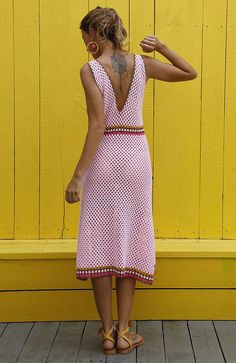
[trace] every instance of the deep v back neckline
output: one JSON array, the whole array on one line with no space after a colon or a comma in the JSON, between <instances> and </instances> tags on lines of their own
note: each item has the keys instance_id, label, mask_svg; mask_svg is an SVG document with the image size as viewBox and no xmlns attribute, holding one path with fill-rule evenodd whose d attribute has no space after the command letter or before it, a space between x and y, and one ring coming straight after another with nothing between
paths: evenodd
<instances>
[{"instance_id":1,"label":"deep v back neckline","mask_svg":"<svg viewBox=\"0 0 236 363\"><path fill-rule=\"evenodd\" d=\"M97 62L100 64L104 71L108 79L111 86L114 98L115 99L116 109L119 114L123 112L127 104L130 97L131 88L132 88L134 80L134 78L136 71L137 65L136 54L134 54L134 63L132 75L131 80L129 85L127 97L124 105L122 109L120 111L118 108L117 98L115 92L114 87L109 75L108 74L104 66L101 62L96 59L93 60Z\"/></svg>"}]
</instances>

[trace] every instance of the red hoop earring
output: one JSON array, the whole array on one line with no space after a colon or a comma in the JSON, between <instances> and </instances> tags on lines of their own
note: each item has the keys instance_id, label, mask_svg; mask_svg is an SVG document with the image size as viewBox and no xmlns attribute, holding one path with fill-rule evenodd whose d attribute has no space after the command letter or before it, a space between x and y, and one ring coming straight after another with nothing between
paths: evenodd
<instances>
[{"instance_id":1,"label":"red hoop earring","mask_svg":"<svg viewBox=\"0 0 236 363\"><path fill-rule=\"evenodd\" d=\"M87 51L92 54L96 54L98 52L99 48L98 44L94 41L92 41L88 43L87 46ZM90 44L91 46L91 51L89 48Z\"/></svg>"}]
</instances>

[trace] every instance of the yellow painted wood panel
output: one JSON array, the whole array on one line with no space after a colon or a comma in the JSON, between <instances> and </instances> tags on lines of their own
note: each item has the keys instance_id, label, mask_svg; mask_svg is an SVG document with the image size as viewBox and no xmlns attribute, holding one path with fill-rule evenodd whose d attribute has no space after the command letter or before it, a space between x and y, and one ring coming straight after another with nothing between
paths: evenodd
<instances>
[{"instance_id":1,"label":"yellow painted wood panel","mask_svg":"<svg viewBox=\"0 0 236 363\"><path fill-rule=\"evenodd\" d=\"M236 29L235 25L236 21L236 2L233 0L228 0L227 17L227 28L226 51L226 67L225 90L225 115L224 138L224 168L223 191L223 233L222 231L223 238L234 238L236 234L236 158L236 122L235 124L236 116L235 98L236 92L236 74L235 70L236 58Z\"/></svg>"},{"instance_id":2,"label":"yellow painted wood panel","mask_svg":"<svg viewBox=\"0 0 236 363\"><path fill-rule=\"evenodd\" d=\"M15 80L14 86L15 94L15 162L15 239L23 238L27 239L34 238L39 238L39 210L40 206L39 202L40 194L39 186L40 162L39 158L40 152L40 76L39 43L40 45L39 33L39 4L37 0L30 2L26 0L19 2L14 2L14 68Z\"/></svg>"},{"instance_id":3,"label":"yellow painted wood panel","mask_svg":"<svg viewBox=\"0 0 236 363\"><path fill-rule=\"evenodd\" d=\"M218 241L191 241L181 240L177 242L172 240L156 240L156 249L157 269L153 285L148 285L137 281L136 285L136 289L180 288L236 288L236 245L235 241L224 241L224 245ZM76 241L62 239L60 242L56 240L28 240L9 242L1 242L0 259L0 284L1 290L62 289L92 289L91 280L83 281L76 279L75 272ZM115 286L115 277L113 277L113 289Z\"/></svg>"},{"instance_id":4,"label":"yellow painted wood panel","mask_svg":"<svg viewBox=\"0 0 236 363\"><path fill-rule=\"evenodd\" d=\"M234 0L214 0L200 2L181 0L177 2L125 0L118 2L114 0L68 1L64 0L56 7L54 1L39 0L15 2L5 0L0 3L1 70L0 97L0 238L22 239L41 238L77 238L80 203L69 204L64 201L64 192L81 154L87 130L87 117L84 95L79 74L80 67L93 57L88 54L82 40L79 23L88 10L100 5L115 8L123 20L130 37L128 48L133 53L144 54L139 44L141 39L148 34L154 34L194 66L198 73L197 79L189 82L168 83L150 79L146 87L143 112L144 125L149 144L153 170L153 206L155 238L203 238L210 239L235 238L236 233L235 212L236 199L235 174L235 103L236 79L234 68L236 57L235 43L236 37L235 27L236 7ZM169 63L166 58L155 52L148 55Z\"/></svg>"},{"instance_id":5,"label":"yellow painted wood panel","mask_svg":"<svg viewBox=\"0 0 236 363\"><path fill-rule=\"evenodd\" d=\"M222 258L236 258L236 240L224 240L224 243L218 240L204 240L178 239L180 240L172 239L155 239L155 249L157 258L165 258L169 257L178 258L209 258L213 257ZM66 259L75 257L77 239L43 239L37 240L9 240L1 241L0 259L32 259L30 258L39 259L44 258L54 259L61 258Z\"/></svg>"},{"instance_id":6,"label":"yellow painted wood panel","mask_svg":"<svg viewBox=\"0 0 236 363\"><path fill-rule=\"evenodd\" d=\"M55 6L54 2L44 1L40 2L41 23L40 32L40 87L41 91L40 102L40 238L63 238L65 229L68 236L77 234L78 204L69 204L64 201L64 191L72 176L80 155L87 128L85 121L85 105L84 98L79 90L81 88L79 71L81 67L87 60L86 52L81 53L82 41L77 20L87 12L87 3L75 1L69 2L65 0L60 2L60 6Z\"/></svg>"},{"instance_id":7,"label":"yellow painted wood panel","mask_svg":"<svg viewBox=\"0 0 236 363\"><path fill-rule=\"evenodd\" d=\"M0 238L15 238L15 222L14 218L15 208L15 194L14 196L15 178L14 170L15 162L15 143L14 138L15 126L14 105L15 101L14 84L14 66L15 62L14 57L13 17L13 1L1 1L0 4L0 85Z\"/></svg>"},{"instance_id":8,"label":"yellow painted wood panel","mask_svg":"<svg viewBox=\"0 0 236 363\"><path fill-rule=\"evenodd\" d=\"M198 71L198 78L189 82L171 82L155 81L155 91L154 164L154 210L155 238L199 238L199 198L200 166L200 114L201 104L200 100L201 84L201 51L202 41L201 37L202 9L202 2L180 0L179 2L173 1L156 1L156 36L191 64ZM165 57L158 53L156 57L166 63L170 63Z\"/></svg>"},{"instance_id":9,"label":"yellow painted wood panel","mask_svg":"<svg viewBox=\"0 0 236 363\"><path fill-rule=\"evenodd\" d=\"M134 306L131 319L235 319L236 263L236 242L231 240L224 241L224 245L218 240L205 241L201 240L167 240L156 240L157 269L154 282L152 286L137 281ZM0 321L23 321L91 319L98 319L94 301L91 279L84 281L77 280L75 276L75 264L76 240L34 240L2 241L0 252ZM115 306L115 276L112 280L114 312L116 315ZM144 299L149 302L148 309L142 309Z\"/></svg>"},{"instance_id":10,"label":"yellow painted wood panel","mask_svg":"<svg viewBox=\"0 0 236 363\"><path fill-rule=\"evenodd\" d=\"M200 196L199 200L200 206L199 223L200 229L199 238L221 239L223 234L222 226L223 220L223 201L222 197L223 193L223 183L224 175L223 162L224 140L224 107L225 67L226 13L226 1L216 0L204 1L203 24L202 57L202 78L201 99L202 97L200 140L201 138L200 163Z\"/></svg>"},{"instance_id":11,"label":"yellow painted wood panel","mask_svg":"<svg viewBox=\"0 0 236 363\"><path fill-rule=\"evenodd\" d=\"M80 19L84 17L88 11L88 2L74 0L69 2L65 2L63 6L66 10L63 28L67 32L64 36L62 49L60 50L63 60L60 71L64 77L61 81L64 88L60 101L63 106L63 113L57 118L61 120L61 128L58 134L60 143L61 173L62 171L63 184L61 194L62 205L64 209L61 233L62 238L69 238L77 235L79 219L79 203L69 204L64 200L64 196L65 190L72 176L81 154L87 132L88 124L87 120L86 103L83 89L81 85L80 74L80 69L84 63L88 62L88 55L85 49L83 40L81 36L80 23Z\"/></svg>"},{"instance_id":12,"label":"yellow painted wood panel","mask_svg":"<svg viewBox=\"0 0 236 363\"><path fill-rule=\"evenodd\" d=\"M204 288L213 289L217 288L228 289L236 289L236 265L235 258L175 258L171 256L168 258L158 258L158 266L153 284L152 286L136 281L136 290L143 289L147 290L151 289L172 288L178 289L183 288ZM16 290L40 290L47 289L51 290L64 289L92 289L91 279L84 281L80 281L75 278L75 263L74 258L68 259L59 258L49 259L33 259L21 260L7 259L1 260L0 267L0 281L1 291ZM115 287L115 276L112 276L112 283L114 289Z\"/></svg>"},{"instance_id":13,"label":"yellow painted wood panel","mask_svg":"<svg viewBox=\"0 0 236 363\"><path fill-rule=\"evenodd\" d=\"M236 320L236 291L235 290L181 289L164 289L160 290L136 290L130 320L146 320L150 319L159 320L214 320ZM96 307L92 290L61 290L57 291L24 291L0 292L0 322L37 321L74 320L100 320ZM113 319L118 320L117 312L116 291L112 290Z\"/></svg>"}]
</instances>

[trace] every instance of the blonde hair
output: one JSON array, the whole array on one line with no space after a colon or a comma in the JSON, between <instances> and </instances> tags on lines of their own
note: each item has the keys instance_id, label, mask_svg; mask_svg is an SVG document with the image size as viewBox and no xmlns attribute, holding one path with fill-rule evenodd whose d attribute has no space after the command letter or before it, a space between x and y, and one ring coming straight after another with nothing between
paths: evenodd
<instances>
[{"instance_id":1,"label":"blonde hair","mask_svg":"<svg viewBox=\"0 0 236 363\"><path fill-rule=\"evenodd\" d=\"M92 35L91 30L97 31L98 38L102 41L108 39L113 43L116 49L124 50L124 42L127 36L127 32L123 25L123 23L121 19L117 13L115 9L106 7L104 8L98 6L94 9L90 10L82 20L80 25L80 29L87 32L90 35Z\"/></svg>"}]
</instances>

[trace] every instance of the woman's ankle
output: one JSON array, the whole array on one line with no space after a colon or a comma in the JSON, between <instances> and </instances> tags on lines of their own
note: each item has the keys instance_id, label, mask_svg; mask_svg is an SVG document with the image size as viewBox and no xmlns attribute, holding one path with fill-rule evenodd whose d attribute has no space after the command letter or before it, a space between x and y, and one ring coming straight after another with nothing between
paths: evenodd
<instances>
[{"instance_id":1,"label":"woman's ankle","mask_svg":"<svg viewBox=\"0 0 236 363\"><path fill-rule=\"evenodd\" d=\"M119 324L118 322L117 329L120 331L118 332L122 332L128 328L129 328L128 322L127 324Z\"/></svg>"}]
</instances>

